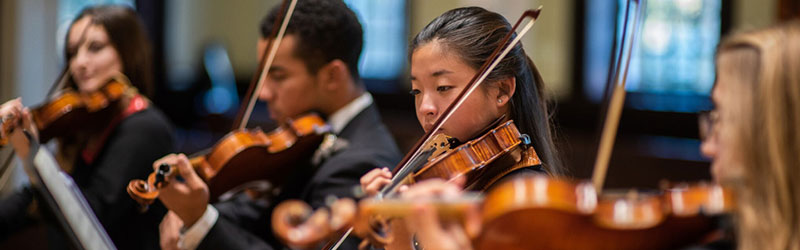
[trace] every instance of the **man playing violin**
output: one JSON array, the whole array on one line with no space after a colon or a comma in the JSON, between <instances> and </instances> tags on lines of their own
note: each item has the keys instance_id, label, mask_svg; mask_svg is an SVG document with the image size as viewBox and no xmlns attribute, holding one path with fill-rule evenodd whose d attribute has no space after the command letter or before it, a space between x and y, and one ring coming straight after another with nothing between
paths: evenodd
<instances>
[{"instance_id":1,"label":"man playing violin","mask_svg":"<svg viewBox=\"0 0 800 250\"><path fill-rule=\"evenodd\" d=\"M306 0L298 2L263 87L258 90L259 99L267 102L271 118L280 123L310 111L321 112L338 137L332 148L317 151L323 156L313 161L310 168L300 168L309 163L301 162L276 197L269 200L255 200L246 195L239 195L227 201L209 205L208 187L194 171L185 155L168 155L155 162L154 168L165 163L175 166L185 182L173 181L161 190L160 199L171 210L161 223L161 244L163 248L208 249L260 249L283 248L275 238L269 227L272 207L281 201L290 198L304 200L316 208L325 205L326 196L353 196L353 187L358 186L358 178L371 169L382 166L390 166L399 161L399 151L379 115L370 95L361 83L357 67L362 47L362 29L354 13L341 1ZM259 56L266 48L280 8L274 8L262 22L258 46Z\"/></svg>"}]
</instances>

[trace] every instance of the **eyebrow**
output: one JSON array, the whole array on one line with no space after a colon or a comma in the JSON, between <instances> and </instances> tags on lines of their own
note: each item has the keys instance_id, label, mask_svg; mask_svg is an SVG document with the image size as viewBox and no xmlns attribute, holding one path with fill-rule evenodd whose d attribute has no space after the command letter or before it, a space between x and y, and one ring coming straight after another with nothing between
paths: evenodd
<instances>
[{"instance_id":1,"label":"eyebrow","mask_svg":"<svg viewBox=\"0 0 800 250\"><path fill-rule=\"evenodd\" d=\"M437 77L447 74L453 73L454 72L444 69L442 69L437 71L432 74L433 77Z\"/></svg>"},{"instance_id":2,"label":"eyebrow","mask_svg":"<svg viewBox=\"0 0 800 250\"><path fill-rule=\"evenodd\" d=\"M445 69L441 69L441 70L436 71L430 75L433 77L438 77L447 74L453 73L454 72ZM416 76L411 75L410 78L411 81L417 80Z\"/></svg>"},{"instance_id":3,"label":"eyebrow","mask_svg":"<svg viewBox=\"0 0 800 250\"><path fill-rule=\"evenodd\" d=\"M281 66L276 66L274 65L270 67L268 71L269 72L282 71L286 71L286 69L285 68Z\"/></svg>"}]
</instances>

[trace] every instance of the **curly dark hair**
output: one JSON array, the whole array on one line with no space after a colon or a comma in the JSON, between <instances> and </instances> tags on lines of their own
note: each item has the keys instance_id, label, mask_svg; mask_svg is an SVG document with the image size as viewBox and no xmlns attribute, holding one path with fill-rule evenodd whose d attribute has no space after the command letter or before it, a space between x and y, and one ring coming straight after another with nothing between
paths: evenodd
<instances>
[{"instance_id":1,"label":"curly dark hair","mask_svg":"<svg viewBox=\"0 0 800 250\"><path fill-rule=\"evenodd\" d=\"M324 65L336 59L342 60L347 66L351 75L356 82L360 79L358 69L358 63L362 49L363 39L362 27L353 11L349 9L342 0L304 0L298 2L286 30L286 35L294 35L298 37L298 44L295 49L294 54L304 62L310 73L315 73ZM262 20L260 28L262 38L266 38L271 35L274 23L280 10L280 5L271 10L267 16Z\"/></svg>"}]
</instances>

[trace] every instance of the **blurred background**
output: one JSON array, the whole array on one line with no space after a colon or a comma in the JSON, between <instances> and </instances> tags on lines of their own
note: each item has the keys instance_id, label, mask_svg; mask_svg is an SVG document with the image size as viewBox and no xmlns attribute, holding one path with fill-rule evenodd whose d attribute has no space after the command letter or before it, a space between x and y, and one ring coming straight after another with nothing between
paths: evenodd
<instances>
[{"instance_id":1,"label":"blurred background","mask_svg":"<svg viewBox=\"0 0 800 250\"><path fill-rule=\"evenodd\" d=\"M152 101L170 118L176 129L179 150L189 154L208 147L229 131L240 101L256 68L256 44L260 19L279 1L247 0L1 0L0 5L0 102L21 96L25 105L34 105L40 102L64 65L61 53L67 26L78 12L87 5L110 3L132 5L145 21L154 46L157 91ZM413 98L409 94L407 42L435 17L452 8L477 5L502 14L513 23L526 8L545 7L532 32L523 39L523 46L542 72L555 111L559 148L572 177L582 179L590 177L597 147L601 122L605 114L601 112L615 30L621 16L618 12L623 0L345 0L361 20L365 33L365 49L359 66L365 82L402 150L406 152L422 133L414 114ZM729 33L766 26L800 14L800 0L649 0L639 41L634 49L626 101L606 183L609 188L657 187L660 180L681 181L709 179L708 161L699 152L697 112L710 108L709 93L714 80L713 53L721 37ZM272 128L264 103L258 103L251 125Z\"/></svg>"}]
</instances>

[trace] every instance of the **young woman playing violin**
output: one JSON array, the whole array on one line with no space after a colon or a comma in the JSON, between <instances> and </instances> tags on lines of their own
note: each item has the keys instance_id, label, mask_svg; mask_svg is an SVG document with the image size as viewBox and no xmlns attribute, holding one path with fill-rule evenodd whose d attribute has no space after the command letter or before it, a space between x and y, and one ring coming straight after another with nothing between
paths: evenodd
<instances>
[{"instance_id":1,"label":"young woman playing violin","mask_svg":"<svg viewBox=\"0 0 800 250\"><path fill-rule=\"evenodd\" d=\"M715 106L703 119L707 132L701 147L702 153L712 159L712 174L715 180L732 188L737 197L736 211L734 217L737 249L800 249L800 184L797 180L800 176L800 94L800 31L800 22L795 21L778 26L731 36L723 41L719 46L716 59L717 77L711 97Z\"/></svg>"},{"instance_id":2,"label":"young woman playing violin","mask_svg":"<svg viewBox=\"0 0 800 250\"><path fill-rule=\"evenodd\" d=\"M167 120L158 109L151 105L146 97L131 88L111 108L114 112L105 119L77 121L80 127L96 127L100 128L86 131L72 131L68 134L56 137L58 144L57 158L62 168L72 176L99 220L119 249L158 249L158 223L165 212L162 206L142 214L138 210L138 205L128 197L125 188L129 179L145 177L151 170L149 166L157 158L172 151L173 145L171 128ZM148 94L152 87L150 46L142 23L133 10L127 7L113 6L98 6L85 9L75 18L66 37L65 55L68 68L65 83L56 89L56 93L71 90L82 94L96 92L120 74L124 74L139 92ZM2 235L17 231L34 220L25 213L33 198L31 191L26 189L0 202L4 206L11 204L2 216ZM0 106L0 117L20 117L29 125L32 114L25 109L19 100L13 100ZM50 242L52 247L69 245L64 242ZM36 131L36 126L25 126L30 131Z\"/></svg>"},{"instance_id":3,"label":"young woman playing violin","mask_svg":"<svg viewBox=\"0 0 800 250\"><path fill-rule=\"evenodd\" d=\"M412 94L415 100L417 118L425 131L431 130L436 120L467 85L494 50L502 45L503 37L512 31L512 26L502 15L477 7L465 7L451 10L434 19L412 40L410 48ZM543 165L518 169L505 174L500 180L483 187L472 187L478 190L488 190L495 184L514 176L542 173L559 176L563 171L553 140L554 136L544 90L544 83L537 69L520 44L517 44L488 76L484 82L468 97L464 103L443 126L440 132L464 142L474 138L496 120L502 117L513 120L521 133L529 135ZM367 195L374 195L391 182L392 174L387 168L372 170L361 178L361 186ZM395 236L393 243L401 245L411 241L403 228L393 225ZM390 244L387 248L402 247Z\"/></svg>"},{"instance_id":4,"label":"young woman playing violin","mask_svg":"<svg viewBox=\"0 0 800 250\"><path fill-rule=\"evenodd\" d=\"M450 10L433 20L412 40L410 48L412 94L415 99L416 115L424 130L430 130L437 118L467 84L494 50L501 45L502 38L509 33L512 27L502 15L477 7L469 7ZM543 163L543 168L523 168L510 173L505 176L529 173L546 173L557 176L563 172L553 139L554 137L544 90L544 84L538 71L520 44L514 47L490 74L487 78L443 126L440 132L453 137L463 142L475 137L494 121L502 117L513 120L521 133L530 135L533 147ZM390 182L392 174L387 168L372 170L361 178L361 186L367 195L373 195Z\"/></svg>"}]
</instances>

